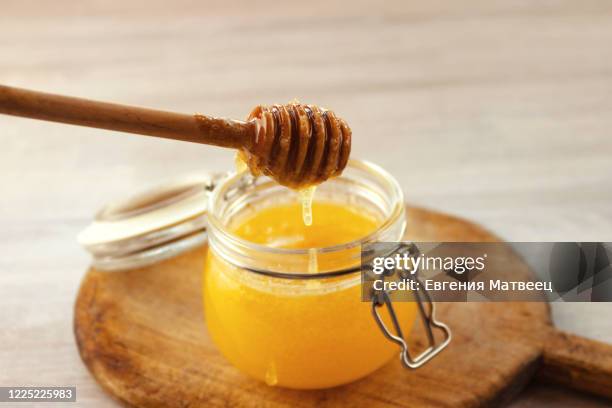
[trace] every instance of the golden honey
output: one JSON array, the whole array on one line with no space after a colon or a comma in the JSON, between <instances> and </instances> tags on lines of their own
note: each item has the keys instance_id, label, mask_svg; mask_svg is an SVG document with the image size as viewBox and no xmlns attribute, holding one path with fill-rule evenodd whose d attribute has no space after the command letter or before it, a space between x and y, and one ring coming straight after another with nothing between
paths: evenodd
<instances>
[{"instance_id":1,"label":"golden honey","mask_svg":"<svg viewBox=\"0 0 612 408\"><path fill-rule=\"evenodd\" d=\"M383 336L371 313L371 303L362 301L359 272L328 278L317 278L319 270L341 270L354 266L360 250L359 246L337 253L318 250L357 241L378 229L383 221L381 217L357 205L315 200L312 205L312 225L305 225L302 218L302 205L298 200L267 206L234 219L227 226L228 231L246 242L268 248L308 250L303 258L303 273L311 273L314 279L291 279L264 275L235 265L217 254L213 246L209 252L204 272L204 306L209 333L224 356L238 369L268 384L301 389L324 388L347 383L368 375L398 355L399 348ZM396 312L409 331L416 314L415 303L397 303ZM281 257L272 253L263 261L273 269L278 269Z\"/></svg>"}]
</instances>

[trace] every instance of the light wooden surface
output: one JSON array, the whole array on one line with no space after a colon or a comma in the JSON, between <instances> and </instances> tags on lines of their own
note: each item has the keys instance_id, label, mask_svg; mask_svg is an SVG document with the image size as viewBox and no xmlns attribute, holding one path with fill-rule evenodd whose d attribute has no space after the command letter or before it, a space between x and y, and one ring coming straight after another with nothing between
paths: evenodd
<instances>
[{"instance_id":1,"label":"light wooden surface","mask_svg":"<svg viewBox=\"0 0 612 408\"><path fill-rule=\"evenodd\" d=\"M606 1L507 2L503 1L363 2L228 2L180 1L90 2L30 2L3 0L0 16L0 83L185 112L198 111L241 118L257 103L285 102L297 98L332 108L349 122L354 132L354 155L381 164L398 178L411 202L474 219L508 240L611 240L612 219L612 4ZM95 384L79 359L72 334L72 304L89 257L75 243L75 236L102 203L168 177L205 169L222 170L233 166L231 154L225 150L0 116L0 224L3 231L0 246L0 385L77 385L79 406L117 406ZM554 319L561 328L612 343L611 304L553 304ZM579 406L584 400L551 387L534 386L516 407L540 406L552 398L551 406Z\"/></svg>"}]
</instances>

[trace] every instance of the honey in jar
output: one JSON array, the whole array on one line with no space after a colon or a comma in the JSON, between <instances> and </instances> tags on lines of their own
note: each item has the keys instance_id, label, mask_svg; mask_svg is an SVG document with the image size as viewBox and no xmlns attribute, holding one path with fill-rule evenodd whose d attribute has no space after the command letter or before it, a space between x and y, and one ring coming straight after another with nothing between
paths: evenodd
<instances>
[{"instance_id":1,"label":"honey in jar","mask_svg":"<svg viewBox=\"0 0 612 408\"><path fill-rule=\"evenodd\" d=\"M301 389L325 388L348 383L370 374L398 355L400 349L383 335L372 316L371 302L362 301L359 268L361 244L374 239L391 241L401 239L405 226L402 195L394 180L380 169L363 163L352 163L342 176L322 184L312 205L312 225L305 225L302 218L302 206L295 193L268 182L246 182L246 175L232 177L214 190L209 208L209 249L204 274L204 309L209 333L222 354L241 371L268 384ZM396 314L408 332L416 315L416 304L409 302L397 303Z\"/></svg>"}]
</instances>

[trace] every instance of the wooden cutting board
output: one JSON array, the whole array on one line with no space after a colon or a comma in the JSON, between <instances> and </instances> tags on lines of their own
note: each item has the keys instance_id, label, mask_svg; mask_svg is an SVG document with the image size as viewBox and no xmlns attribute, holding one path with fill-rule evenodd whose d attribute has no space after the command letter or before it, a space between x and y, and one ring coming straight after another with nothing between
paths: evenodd
<instances>
[{"instance_id":1,"label":"wooden cutting board","mask_svg":"<svg viewBox=\"0 0 612 408\"><path fill-rule=\"evenodd\" d=\"M512 398L537 374L542 378L607 397L612 397L612 346L559 332L552 325L548 305L544 303L440 303L438 317L453 329L453 343L430 363L415 371L407 371L396 360L361 381L328 390L300 391L270 387L244 376L218 353L206 332L201 300L201 276L206 248L202 247L152 266L118 273L107 273L90 269L84 279L76 301L74 327L78 347L82 358L94 377L106 391L127 405L141 407L327 407L338 406L361 407L407 407L436 406L457 407L496 406ZM424 209L408 208L408 237L414 241L498 241L496 237L470 222ZM507 270L508 276L520 277L531 276L531 272L517 256ZM411 336L412 345L419 347L425 343L424 333L418 332Z\"/></svg>"}]
</instances>

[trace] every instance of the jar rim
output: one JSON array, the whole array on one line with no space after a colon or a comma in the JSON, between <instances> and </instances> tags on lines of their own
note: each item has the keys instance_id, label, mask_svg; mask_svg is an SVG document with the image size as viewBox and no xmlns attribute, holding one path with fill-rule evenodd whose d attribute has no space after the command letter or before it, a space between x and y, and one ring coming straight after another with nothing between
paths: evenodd
<instances>
[{"instance_id":1,"label":"jar rim","mask_svg":"<svg viewBox=\"0 0 612 408\"><path fill-rule=\"evenodd\" d=\"M404 199L403 192L397 180L388 172L378 165L365 160L351 159L347 165L347 169L351 168L368 172L387 184L392 195L393 209L376 229L364 237L344 243L318 248L314 248L317 254L326 254L350 249L375 240L375 238L391 227L404 213ZM312 249L300 249L278 248L252 242L244 239L229 230L215 211L215 204L226 194L227 189L243 178L248 170L231 173L214 188L209 199L208 211L209 241L211 230L221 235L223 239L227 240L233 244L244 247L250 250L271 255L309 255ZM336 177L341 180L343 175ZM313 274L320 277L322 274Z\"/></svg>"}]
</instances>

